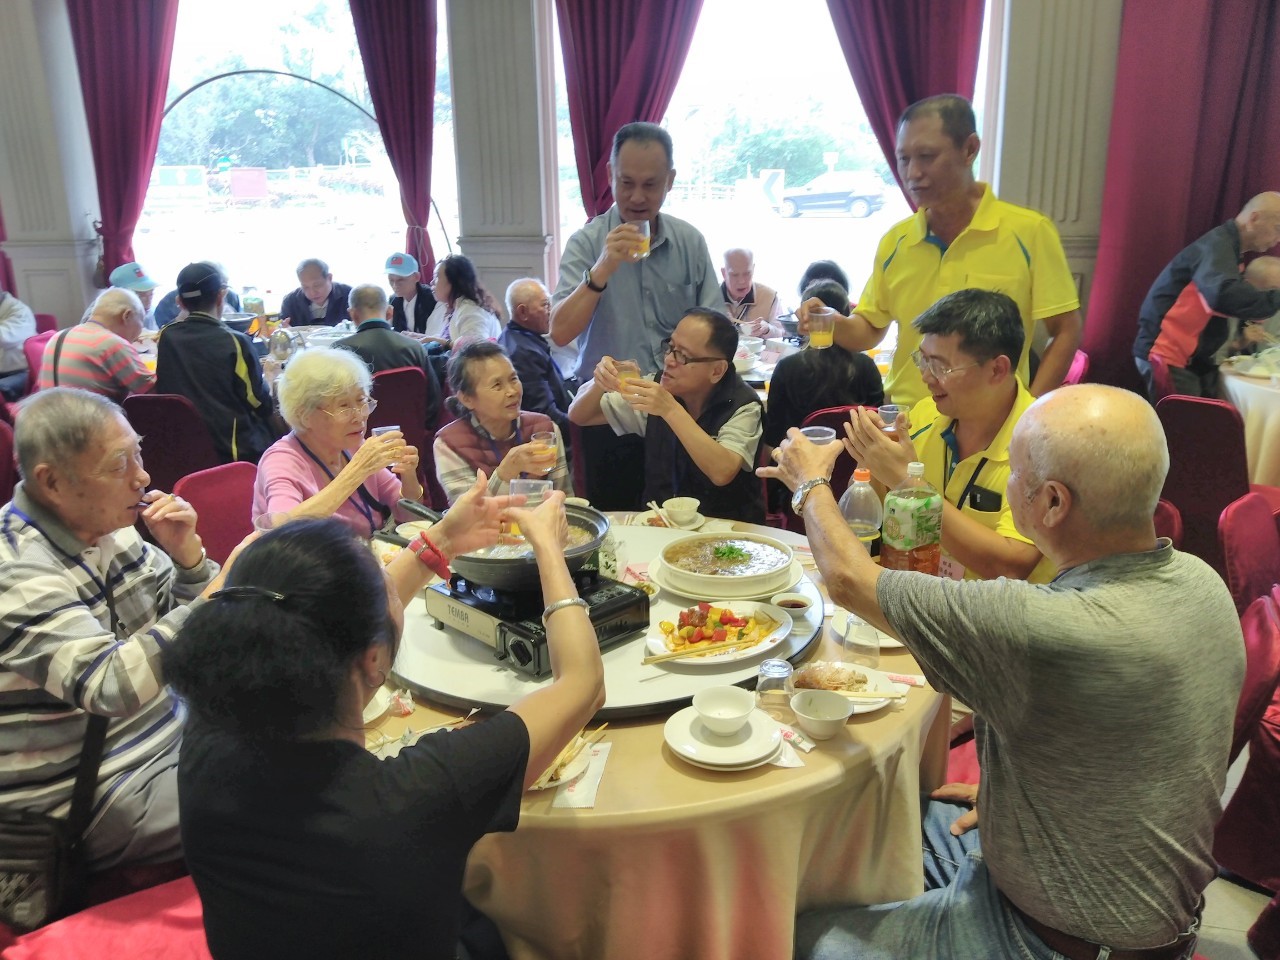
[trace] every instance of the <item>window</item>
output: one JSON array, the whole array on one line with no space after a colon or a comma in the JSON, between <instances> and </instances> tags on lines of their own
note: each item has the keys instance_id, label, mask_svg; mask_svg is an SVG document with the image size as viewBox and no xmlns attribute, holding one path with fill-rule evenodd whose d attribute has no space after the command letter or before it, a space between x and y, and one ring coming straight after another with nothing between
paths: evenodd
<instances>
[{"instance_id":1,"label":"window","mask_svg":"<svg viewBox=\"0 0 1280 960\"><path fill-rule=\"evenodd\" d=\"M328 261L336 280L347 283L385 282L384 258L404 246L405 227L398 186L376 125L346 0L184 0L179 9L167 102L173 106L163 124L146 204L133 242L138 259L167 293L181 267L192 260L213 259L225 265L233 290L255 285L271 310L296 285L295 266L307 256ZM440 13L435 139L433 146L433 193L446 220L443 227L434 214L428 232L439 256L448 251L447 237L457 236L457 199L444 1L438 0ZM292 75L235 72L266 69Z\"/></svg>"}]
</instances>

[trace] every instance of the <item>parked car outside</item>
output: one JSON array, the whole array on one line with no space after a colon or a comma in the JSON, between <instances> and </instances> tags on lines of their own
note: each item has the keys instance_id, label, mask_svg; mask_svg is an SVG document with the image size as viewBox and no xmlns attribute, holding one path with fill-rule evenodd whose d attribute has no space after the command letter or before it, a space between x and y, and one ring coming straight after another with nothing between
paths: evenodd
<instances>
[{"instance_id":1,"label":"parked car outside","mask_svg":"<svg viewBox=\"0 0 1280 960\"><path fill-rule=\"evenodd\" d=\"M783 190L778 210L781 216L795 218L805 212L817 210L834 210L859 218L865 218L879 210L885 203L883 184L874 175L852 171L827 171L805 185Z\"/></svg>"}]
</instances>

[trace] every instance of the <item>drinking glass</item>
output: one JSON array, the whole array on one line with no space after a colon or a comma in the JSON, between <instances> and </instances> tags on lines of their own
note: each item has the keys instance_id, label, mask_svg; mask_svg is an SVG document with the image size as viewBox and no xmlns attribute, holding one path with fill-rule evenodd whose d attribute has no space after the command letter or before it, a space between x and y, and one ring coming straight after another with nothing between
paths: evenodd
<instances>
[{"instance_id":1,"label":"drinking glass","mask_svg":"<svg viewBox=\"0 0 1280 960\"><path fill-rule=\"evenodd\" d=\"M843 640L843 654L842 659L846 663L859 665L878 670L880 658L879 638L875 627L850 612L847 617Z\"/></svg>"},{"instance_id":2,"label":"drinking glass","mask_svg":"<svg viewBox=\"0 0 1280 960\"><path fill-rule=\"evenodd\" d=\"M825 349L831 347L834 341L834 327L835 323L834 312L811 312L809 319L809 340L808 345L810 349Z\"/></svg>"},{"instance_id":3,"label":"drinking glass","mask_svg":"<svg viewBox=\"0 0 1280 960\"><path fill-rule=\"evenodd\" d=\"M546 458L547 466L541 471L544 475L550 472L555 467L556 449L556 436L554 432L546 431L542 431L531 434L531 442L535 447L540 458Z\"/></svg>"},{"instance_id":4,"label":"drinking glass","mask_svg":"<svg viewBox=\"0 0 1280 960\"><path fill-rule=\"evenodd\" d=\"M788 661L780 659L767 659L760 664L756 690L756 706L781 723L792 723L796 719L789 703L795 691L792 666Z\"/></svg>"},{"instance_id":5,"label":"drinking glass","mask_svg":"<svg viewBox=\"0 0 1280 960\"><path fill-rule=\"evenodd\" d=\"M833 442L836 438L837 434L835 429L827 426L810 426L801 428L801 433L816 445L824 445Z\"/></svg>"},{"instance_id":6,"label":"drinking glass","mask_svg":"<svg viewBox=\"0 0 1280 960\"><path fill-rule=\"evenodd\" d=\"M636 259L644 259L649 257L651 248L651 229L649 221L646 220L642 221L631 221L630 223L637 228L640 234L640 239Z\"/></svg>"},{"instance_id":7,"label":"drinking glass","mask_svg":"<svg viewBox=\"0 0 1280 960\"><path fill-rule=\"evenodd\" d=\"M896 424L896 420L902 409L901 405L891 404L886 404L878 407L878 414L884 426L883 427L884 432L893 439L897 439Z\"/></svg>"},{"instance_id":8,"label":"drinking glass","mask_svg":"<svg viewBox=\"0 0 1280 960\"><path fill-rule=\"evenodd\" d=\"M527 497L525 506L530 509L536 508L553 488L553 482L545 479L513 479L509 484L511 496L523 495Z\"/></svg>"},{"instance_id":9,"label":"drinking glass","mask_svg":"<svg viewBox=\"0 0 1280 960\"><path fill-rule=\"evenodd\" d=\"M288 512L269 512L260 515L254 519L254 529L260 533L264 533L283 525L291 520L291 518Z\"/></svg>"},{"instance_id":10,"label":"drinking glass","mask_svg":"<svg viewBox=\"0 0 1280 960\"><path fill-rule=\"evenodd\" d=\"M636 360L616 360L615 365L619 381L624 382L629 379L642 377L642 372Z\"/></svg>"},{"instance_id":11,"label":"drinking glass","mask_svg":"<svg viewBox=\"0 0 1280 960\"><path fill-rule=\"evenodd\" d=\"M391 432L400 431L400 425L386 425L372 428L371 432L371 436L379 436Z\"/></svg>"}]
</instances>

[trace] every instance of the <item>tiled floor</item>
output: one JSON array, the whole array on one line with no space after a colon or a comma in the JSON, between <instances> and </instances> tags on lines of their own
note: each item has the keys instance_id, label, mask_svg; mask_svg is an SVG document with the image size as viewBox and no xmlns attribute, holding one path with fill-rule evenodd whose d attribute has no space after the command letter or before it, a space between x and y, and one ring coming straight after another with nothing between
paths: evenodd
<instances>
[{"instance_id":1,"label":"tiled floor","mask_svg":"<svg viewBox=\"0 0 1280 960\"><path fill-rule=\"evenodd\" d=\"M1206 902L1198 948L1198 952L1211 960L1256 960L1255 955L1248 946L1245 934L1269 901L1269 897L1244 888L1219 877L1205 891Z\"/></svg>"}]
</instances>

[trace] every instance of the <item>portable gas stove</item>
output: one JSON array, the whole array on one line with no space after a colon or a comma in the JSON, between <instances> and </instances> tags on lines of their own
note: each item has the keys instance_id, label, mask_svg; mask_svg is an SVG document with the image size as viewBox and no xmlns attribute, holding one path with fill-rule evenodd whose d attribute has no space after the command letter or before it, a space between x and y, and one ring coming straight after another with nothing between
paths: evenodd
<instances>
[{"instance_id":1,"label":"portable gas stove","mask_svg":"<svg viewBox=\"0 0 1280 960\"><path fill-rule=\"evenodd\" d=\"M534 676L549 674L551 669L546 633L540 618L543 607L541 587L526 591L504 591L471 583L455 574L448 583L440 582L426 589L426 609L438 629L448 627L493 647L495 659L504 660L511 669ZM604 649L637 632L649 628L649 596L639 588L600 576L595 571L582 571L574 576L580 597L588 603L590 618L595 628L600 648Z\"/></svg>"}]
</instances>

